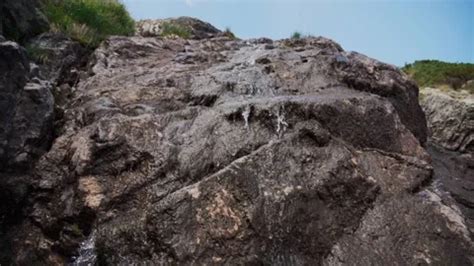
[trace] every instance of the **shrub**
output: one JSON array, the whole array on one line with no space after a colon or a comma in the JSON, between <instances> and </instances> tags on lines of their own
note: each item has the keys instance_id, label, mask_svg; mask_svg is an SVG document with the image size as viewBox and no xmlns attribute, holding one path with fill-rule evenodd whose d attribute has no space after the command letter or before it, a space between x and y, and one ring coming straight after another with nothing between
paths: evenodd
<instances>
[{"instance_id":1,"label":"shrub","mask_svg":"<svg viewBox=\"0 0 474 266\"><path fill-rule=\"evenodd\" d=\"M184 39L187 39L191 37L191 33L189 29L184 26L168 22L163 22L161 26L162 27L161 36L165 37L168 36L176 36L180 37Z\"/></svg>"},{"instance_id":2,"label":"shrub","mask_svg":"<svg viewBox=\"0 0 474 266\"><path fill-rule=\"evenodd\" d=\"M124 5L116 0L43 0L43 11L48 18L51 24L53 29L63 32L72 38L89 47L95 47L108 36L113 35L130 35L134 33L134 22L128 13Z\"/></svg>"},{"instance_id":3,"label":"shrub","mask_svg":"<svg viewBox=\"0 0 474 266\"><path fill-rule=\"evenodd\" d=\"M423 87L447 85L454 89L459 89L470 80L474 80L474 64L464 63L450 63L434 60L424 60L420 61L417 61L412 64L407 64L401 69L414 79L418 86ZM469 86L467 90L471 90Z\"/></svg>"},{"instance_id":4,"label":"shrub","mask_svg":"<svg viewBox=\"0 0 474 266\"><path fill-rule=\"evenodd\" d=\"M302 36L303 35L299 32L295 31L292 35L291 38L294 39L300 39Z\"/></svg>"},{"instance_id":5,"label":"shrub","mask_svg":"<svg viewBox=\"0 0 474 266\"><path fill-rule=\"evenodd\" d=\"M232 39L236 39L236 37L234 33L233 33L229 27L225 27L227 28L224 31L224 35Z\"/></svg>"}]
</instances>

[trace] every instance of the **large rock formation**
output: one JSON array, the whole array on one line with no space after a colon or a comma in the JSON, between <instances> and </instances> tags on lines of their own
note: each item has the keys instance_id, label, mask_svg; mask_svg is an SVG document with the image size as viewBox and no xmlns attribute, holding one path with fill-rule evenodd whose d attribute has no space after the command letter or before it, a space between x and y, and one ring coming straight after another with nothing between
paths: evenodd
<instances>
[{"instance_id":1,"label":"large rock formation","mask_svg":"<svg viewBox=\"0 0 474 266\"><path fill-rule=\"evenodd\" d=\"M455 91L444 92L438 89L426 88L422 90L421 104L426 115L429 128L431 141L444 148L452 151L456 151L468 153L474 153L474 95Z\"/></svg>"},{"instance_id":2,"label":"large rock formation","mask_svg":"<svg viewBox=\"0 0 474 266\"><path fill-rule=\"evenodd\" d=\"M53 135L53 98L49 82L38 79L26 56L25 50L16 43L0 39L0 251L0 264L5 264L11 257L8 238L17 236L4 236L11 231L12 226L22 219L22 208L25 203L32 180L32 177L26 174L34 165L34 160L49 149Z\"/></svg>"},{"instance_id":3,"label":"large rock formation","mask_svg":"<svg viewBox=\"0 0 474 266\"><path fill-rule=\"evenodd\" d=\"M52 140L52 132L53 112L54 102L49 82L41 80L34 76L30 71L30 66L25 50L16 43L8 41L0 42L0 116L0 170L4 170L8 168L23 167L28 166L32 158L36 158L49 148Z\"/></svg>"},{"instance_id":4,"label":"large rock formation","mask_svg":"<svg viewBox=\"0 0 474 266\"><path fill-rule=\"evenodd\" d=\"M429 146L428 150L432 156L435 173L436 186L449 193L454 199L466 218L467 225L471 232L474 233L474 122L474 99L473 95L466 91L443 90L430 88L424 88L421 92L421 104L426 114L429 130Z\"/></svg>"},{"instance_id":5,"label":"large rock formation","mask_svg":"<svg viewBox=\"0 0 474 266\"><path fill-rule=\"evenodd\" d=\"M2 0L0 3L0 35L4 35L8 39L14 40L22 42L27 40L49 29L49 25L45 16L41 13L39 0Z\"/></svg>"},{"instance_id":6,"label":"large rock formation","mask_svg":"<svg viewBox=\"0 0 474 266\"><path fill-rule=\"evenodd\" d=\"M89 251L94 243L98 261L109 264L211 264L360 265L409 264L469 265L473 258L473 242L464 218L450 197L429 184L433 174L429 157L421 145L426 139L426 122L418 102L418 88L396 68L353 52L346 52L337 44L325 38L308 38L273 42L268 39L243 41L220 38L193 40L134 37L111 37L97 50L91 63L91 77L81 80L64 115L60 133L49 152L41 157L31 175L34 193L29 198L28 219L10 231L15 237L11 258L18 264L45 263L63 263L65 258L77 255L80 242L87 239L81 246Z\"/></svg>"}]
</instances>

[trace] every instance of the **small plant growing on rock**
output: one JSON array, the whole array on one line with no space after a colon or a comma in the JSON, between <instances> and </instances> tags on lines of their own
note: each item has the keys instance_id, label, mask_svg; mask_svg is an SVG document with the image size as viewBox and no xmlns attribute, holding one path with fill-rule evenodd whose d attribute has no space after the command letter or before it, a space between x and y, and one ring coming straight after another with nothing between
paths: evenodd
<instances>
[{"instance_id":1,"label":"small plant growing on rock","mask_svg":"<svg viewBox=\"0 0 474 266\"><path fill-rule=\"evenodd\" d=\"M30 46L26 46L26 51L29 58L35 62L39 64L43 64L48 63L50 59L50 55L49 51L40 48L33 45L28 45Z\"/></svg>"},{"instance_id":2,"label":"small plant growing on rock","mask_svg":"<svg viewBox=\"0 0 474 266\"><path fill-rule=\"evenodd\" d=\"M168 22L162 22L164 23L160 26L162 27L161 36L164 37L176 36L185 39L187 39L191 37L191 33L189 29L183 26L175 24Z\"/></svg>"},{"instance_id":3,"label":"small plant growing on rock","mask_svg":"<svg viewBox=\"0 0 474 266\"><path fill-rule=\"evenodd\" d=\"M224 33L224 36L226 36L232 39L236 39L236 37L234 33L233 33L229 27L226 27L226 28L223 33Z\"/></svg>"},{"instance_id":4,"label":"small plant growing on rock","mask_svg":"<svg viewBox=\"0 0 474 266\"><path fill-rule=\"evenodd\" d=\"M303 36L302 35L300 32L296 31L292 34L291 39L299 39Z\"/></svg>"}]
</instances>

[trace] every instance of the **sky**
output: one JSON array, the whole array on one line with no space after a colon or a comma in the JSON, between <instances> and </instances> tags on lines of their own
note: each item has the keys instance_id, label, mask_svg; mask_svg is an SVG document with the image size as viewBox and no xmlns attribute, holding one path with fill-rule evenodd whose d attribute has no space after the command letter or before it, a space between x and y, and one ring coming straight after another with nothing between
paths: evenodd
<instances>
[{"instance_id":1,"label":"sky","mask_svg":"<svg viewBox=\"0 0 474 266\"><path fill-rule=\"evenodd\" d=\"M303 34L328 37L339 43L346 50L359 52L388 63L400 66L420 59L434 59L451 62L467 62L474 63L474 0L122 0L135 20L184 16L195 17L210 23L221 29L230 28L235 35L242 39L265 37L280 39L290 37L293 32L297 31Z\"/></svg>"}]
</instances>

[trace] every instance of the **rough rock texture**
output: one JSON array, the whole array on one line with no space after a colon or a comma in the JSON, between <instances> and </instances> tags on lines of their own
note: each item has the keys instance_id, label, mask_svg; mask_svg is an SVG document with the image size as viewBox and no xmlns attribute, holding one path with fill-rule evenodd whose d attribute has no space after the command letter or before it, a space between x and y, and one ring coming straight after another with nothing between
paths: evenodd
<instances>
[{"instance_id":1,"label":"rough rock texture","mask_svg":"<svg viewBox=\"0 0 474 266\"><path fill-rule=\"evenodd\" d=\"M432 164L435 170L434 175L435 180L434 184L439 190L448 192L456 202L465 217L467 225L471 234L474 234L474 153L460 153L445 150L432 144L429 146L428 150L433 160Z\"/></svg>"},{"instance_id":2,"label":"rough rock texture","mask_svg":"<svg viewBox=\"0 0 474 266\"><path fill-rule=\"evenodd\" d=\"M426 140L426 122L418 102L418 88L398 69L353 52L346 52L337 44L325 38L308 38L275 42L265 39L242 41L219 38L199 40L168 40L138 37L112 37L95 52L91 77L81 80L64 115L64 123L50 151L40 159L31 175L34 180L34 193L29 199L28 219L10 231L16 237L12 247L12 260L19 264L44 263L63 263L66 258L77 254L80 242L95 243L98 261L109 264L198 264L355 265L417 264L464 265L473 263L473 244L464 218L450 202L450 195L440 195L431 187L426 187L433 175L429 157L420 144Z\"/></svg>"},{"instance_id":3,"label":"rough rock texture","mask_svg":"<svg viewBox=\"0 0 474 266\"><path fill-rule=\"evenodd\" d=\"M0 35L4 35L8 39L23 42L43 32L48 30L49 26L47 19L40 11L40 4L39 0L2 0L0 3Z\"/></svg>"},{"instance_id":4,"label":"rough rock texture","mask_svg":"<svg viewBox=\"0 0 474 266\"><path fill-rule=\"evenodd\" d=\"M0 43L0 154L0 171L10 167L27 167L31 159L37 157L49 148L52 140L52 129L54 100L50 89L50 84L37 78L30 78L30 66L24 49L14 42L5 41Z\"/></svg>"},{"instance_id":5,"label":"rough rock texture","mask_svg":"<svg viewBox=\"0 0 474 266\"><path fill-rule=\"evenodd\" d=\"M9 239L17 237L9 234L13 231L11 227L23 218L22 209L26 202L30 186L33 178L27 174L29 169L33 168L35 159L48 150L52 141L53 121L53 98L50 83L33 76L25 50L16 43L2 40L0 44L0 193L0 251L0 264L4 265L11 257Z\"/></svg>"},{"instance_id":6,"label":"rough rock texture","mask_svg":"<svg viewBox=\"0 0 474 266\"><path fill-rule=\"evenodd\" d=\"M33 51L33 55L32 55L39 65L39 75L48 80L52 81L56 85L69 84L67 85L74 86L79 80L79 69L83 68L87 63L88 55L87 49L82 46L77 42L72 40L68 37L61 33L48 32L40 35L30 40L27 46Z\"/></svg>"},{"instance_id":7,"label":"rough rock texture","mask_svg":"<svg viewBox=\"0 0 474 266\"><path fill-rule=\"evenodd\" d=\"M150 19L138 21L136 24L136 31L137 35L146 37L161 36L163 32L163 25L166 24L172 25L176 25L185 29L189 31L191 39L203 39L208 38L215 37L222 32L210 24L194 18L188 17L177 17L179 18L158 19L152 20Z\"/></svg>"},{"instance_id":8,"label":"rough rock texture","mask_svg":"<svg viewBox=\"0 0 474 266\"><path fill-rule=\"evenodd\" d=\"M421 90L421 104L426 114L429 128L429 140L428 151L433 159L434 175L435 182L434 187L442 191L446 191L455 201L460 211L464 214L469 231L474 234L474 187L474 99L473 95L466 92L450 91L428 88Z\"/></svg>"},{"instance_id":9,"label":"rough rock texture","mask_svg":"<svg viewBox=\"0 0 474 266\"><path fill-rule=\"evenodd\" d=\"M470 153L474 153L474 95L452 91L448 93L437 89L426 88L422 90L421 104L426 115L430 134L431 141L444 148L453 151L465 152Z\"/></svg>"}]
</instances>

